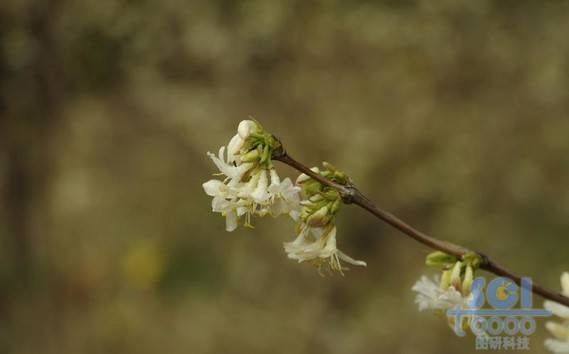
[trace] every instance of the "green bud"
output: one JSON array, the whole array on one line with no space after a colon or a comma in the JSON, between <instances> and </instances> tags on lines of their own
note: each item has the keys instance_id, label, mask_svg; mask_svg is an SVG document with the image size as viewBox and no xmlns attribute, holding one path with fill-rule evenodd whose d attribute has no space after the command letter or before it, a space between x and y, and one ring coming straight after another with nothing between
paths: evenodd
<instances>
[{"instance_id":1,"label":"green bud","mask_svg":"<svg viewBox=\"0 0 569 354\"><path fill-rule=\"evenodd\" d=\"M468 265L467 264L463 282L462 283L462 294L466 296L466 295L470 294L473 282L473 269L471 265Z\"/></svg>"},{"instance_id":2,"label":"green bud","mask_svg":"<svg viewBox=\"0 0 569 354\"><path fill-rule=\"evenodd\" d=\"M342 204L340 197L333 202L332 203L330 208L331 214L335 214L334 215L339 211Z\"/></svg>"},{"instance_id":3,"label":"green bud","mask_svg":"<svg viewBox=\"0 0 569 354\"><path fill-rule=\"evenodd\" d=\"M478 254L474 252L467 252L462 258L463 262L470 265L475 269L478 269L482 264L483 260L481 256Z\"/></svg>"},{"instance_id":4,"label":"green bud","mask_svg":"<svg viewBox=\"0 0 569 354\"><path fill-rule=\"evenodd\" d=\"M457 290L461 288L461 272L462 264L460 261L456 262L451 272L450 282L452 286L454 286Z\"/></svg>"},{"instance_id":5,"label":"green bud","mask_svg":"<svg viewBox=\"0 0 569 354\"><path fill-rule=\"evenodd\" d=\"M340 198L340 195L338 191L334 189L329 189L324 192L321 193L322 196L326 199L331 201L336 200Z\"/></svg>"},{"instance_id":6,"label":"green bud","mask_svg":"<svg viewBox=\"0 0 569 354\"><path fill-rule=\"evenodd\" d=\"M314 212L311 208L305 207L303 209L302 207L300 218L304 221L310 217Z\"/></svg>"},{"instance_id":7,"label":"green bud","mask_svg":"<svg viewBox=\"0 0 569 354\"><path fill-rule=\"evenodd\" d=\"M309 199L310 202L318 202L323 200L324 199L322 195L320 194L316 194L312 196Z\"/></svg>"},{"instance_id":8,"label":"green bud","mask_svg":"<svg viewBox=\"0 0 569 354\"><path fill-rule=\"evenodd\" d=\"M334 172L338 171L336 167L330 163L326 161L323 161L322 164L326 169L332 172Z\"/></svg>"},{"instance_id":9,"label":"green bud","mask_svg":"<svg viewBox=\"0 0 569 354\"><path fill-rule=\"evenodd\" d=\"M323 187L320 183L314 180L310 180L308 181L307 181L302 184L303 192L308 196L312 196L312 195L320 193Z\"/></svg>"},{"instance_id":10,"label":"green bud","mask_svg":"<svg viewBox=\"0 0 569 354\"><path fill-rule=\"evenodd\" d=\"M329 217L327 218L329 211L329 206L325 206L317 210L316 212L315 212L306 219L307 224L312 227L321 227L327 224L327 221L330 221Z\"/></svg>"},{"instance_id":11,"label":"green bud","mask_svg":"<svg viewBox=\"0 0 569 354\"><path fill-rule=\"evenodd\" d=\"M449 270L444 270L442 273L440 285L440 289L445 290L447 290L451 284L451 271Z\"/></svg>"},{"instance_id":12,"label":"green bud","mask_svg":"<svg viewBox=\"0 0 569 354\"><path fill-rule=\"evenodd\" d=\"M261 156L260 163L264 163L265 162L270 161L271 154L270 147L269 145L264 145L263 151Z\"/></svg>"},{"instance_id":13,"label":"green bud","mask_svg":"<svg viewBox=\"0 0 569 354\"><path fill-rule=\"evenodd\" d=\"M349 181L349 177L343 172L339 170L334 166L331 163L324 161L323 166L327 169L325 178L326 177L332 179L337 182L344 185L348 183Z\"/></svg>"},{"instance_id":14,"label":"green bud","mask_svg":"<svg viewBox=\"0 0 569 354\"><path fill-rule=\"evenodd\" d=\"M244 162L253 162L257 160L259 158L260 154L258 149L256 149L251 151L250 151L245 154L241 156L241 161Z\"/></svg>"},{"instance_id":15,"label":"green bud","mask_svg":"<svg viewBox=\"0 0 569 354\"><path fill-rule=\"evenodd\" d=\"M457 262L457 257L447 254L441 251L437 251L429 254L426 258L426 265L429 266L444 269L448 268Z\"/></svg>"}]
</instances>

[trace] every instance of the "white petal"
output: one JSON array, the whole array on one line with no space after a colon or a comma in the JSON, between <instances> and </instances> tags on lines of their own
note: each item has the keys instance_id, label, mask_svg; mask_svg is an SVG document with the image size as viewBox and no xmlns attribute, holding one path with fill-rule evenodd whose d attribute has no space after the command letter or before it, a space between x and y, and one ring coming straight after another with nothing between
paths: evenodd
<instances>
[{"instance_id":1,"label":"white petal","mask_svg":"<svg viewBox=\"0 0 569 354\"><path fill-rule=\"evenodd\" d=\"M213 179L202 184L202 186L206 194L210 196L215 196L219 194L221 189L224 185L223 182Z\"/></svg>"},{"instance_id":2,"label":"white petal","mask_svg":"<svg viewBox=\"0 0 569 354\"><path fill-rule=\"evenodd\" d=\"M569 354L569 342L565 341L560 341L552 339L547 339L545 342L545 346L552 352L558 354Z\"/></svg>"},{"instance_id":3,"label":"white petal","mask_svg":"<svg viewBox=\"0 0 569 354\"><path fill-rule=\"evenodd\" d=\"M561 284L563 293L565 296L569 296L569 272L564 272L561 277Z\"/></svg>"},{"instance_id":4,"label":"white petal","mask_svg":"<svg viewBox=\"0 0 569 354\"><path fill-rule=\"evenodd\" d=\"M239 123L238 130L238 134L244 141L248 138L250 134L256 130L257 126L257 125L254 121L250 120L244 120Z\"/></svg>"},{"instance_id":5,"label":"white petal","mask_svg":"<svg viewBox=\"0 0 569 354\"><path fill-rule=\"evenodd\" d=\"M552 301L544 301L544 308L552 312L557 316L561 317L565 319L569 319L569 307L562 305Z\"/></svg>"},{"instance_id":6,"label":"white petal","mask_svg":"<svg viewBox=\"0 0 569 354\"><path fill-rule=\"evenodd\" d=\"M209 152L207 154L212 160L221 173L229 177L231 177L233 166L226 163L224 159L224 153L225 147L221 147L218 156L216 156L213 154Z\"/></svg>"},{"instance_id":7,"label":"white petal","mask_svg":"<svg viewBox=\"0 0 569 354\"><path fill-rule=\"evenodd\" d=\"M359 260L356 260L347 255L341 251L338 250L338 254L341 260L351 264L353 265L362 266L367 266L367 263L363 261Z\"/></svg>"},{"instance_id":8,"label":"white petal","mask_svg":"<svg viewBox=\"0 0 569 354\"><path fill-rule=\"evenodd\" d=\"M281 199L276 199L272 202L270 211L272 216L276 217L282 214L288 213L288 209L286 203Z\"/></svg>"},{"instance_id":9,"label":"white petal","mask_svg":"<svg viewBox=\"0 0 569 354\"><path fill-rule=\"evenodd\" d=\"M228 152L227 161L230 163L236 160L236 155L238 154L244 143L244 141L237 133L230 141L227 147L227 154Z\"/></svg>"},{"instance_id":10,"label":"white petal","mask_svg":"<svg viewBox=\"0 0 569 354\"><path fill-rule=\"evenodd\" d=\"M212 201L212 210L215 212L224 212L230 209L230 202L224 198L220 196L215 196Z\"/></svg>"},{"instance_id":11,"label":"white petal","mask_svg":"<svg viewBox=\"0 0 569 354\"><path fill-rule=\"evenodd\" d=\"M569 326L561 324L556 322L548 321L546 325L547 330L557 338L560 339L565 340L569 339Z\"/></svg>"},{"instance_id":12,"label":"white petal","mask_svg":"<svg viewBox=\"0 0 569 354\"><path fill-rule=\"evenodd\" d=\"M261 203L267 200L269 196L267 189L268 185L268 181L267 174L266 170L261 170L259 173L259 180L257 185L255 189L251 194L251 197L257 202Z\"/></svg>"},{"instance_id":13,"label":"white petal","mask_svg":"<svg viewBox=\"0 0 569 354\"><path fill-rule=\"evenodd\" d=\"M289 212L289 216L296 222L299 220L300 215L300 211L294 209Z\"/></svg>"},{"instance_id":14,"label":"white petal","mask_svg":"<svg viewBox=\"0 0 569 354\"><path fill-rule=\"evenodd\" d=\"M296 184L300 184L312 178L303 173L304 174L301 174L297 177ZM320 173L320 171L318 167L314 167L310 169L310 170L316 173Z\"/></svg>"},{"instance_id":15,"label":"white petal","mask_svg":"<svg viewBox=\"0 0 569 354\"><path fill-rule=\"evenodd\" d=\"M270 172L271 183L269 183L273 186L277 186L281 184L280 178L278 174L275 169L271 169Z\"/></svg>"},{"instance_id":16,"label":"white petal","mask_svg":"<svg viewBox=\"0 0 569 354\"><path fill-rule=\"evenodd\" d=\"M241 184L240 183L238 187L235 188L238 190L238 195L239 197L248 199L255 190L256 189L259 182L260 177L260 173L255 173L255 174L251 176L250 180L246 183L245 184Z\"/></svg>"},{"instance_id":17,"label":"white petal","mask_svg":"<svg viewBox=\"0 0 569 354\"><path fill-rule=\"evenodd\" d=\"M230 211L226 213L226 231L230 232L234 231L237 227L237 219L238 219L236 214L235 211Z\"/></svg>"}]
</instances>

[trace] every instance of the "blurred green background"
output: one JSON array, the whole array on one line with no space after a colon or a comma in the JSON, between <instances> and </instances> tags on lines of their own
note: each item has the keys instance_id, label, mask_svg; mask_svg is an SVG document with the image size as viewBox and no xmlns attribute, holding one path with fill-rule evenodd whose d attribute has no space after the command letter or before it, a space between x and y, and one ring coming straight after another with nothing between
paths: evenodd
<instances>
[{"instance_id":1,"label":"blurred green background","mask_svg":"<svg viewBox=\"0 0 569 354\"><path fill-rule=\"evenodd\" d=\"M557 290L561 271L569 269L569 39L569 1L366 1L287 1L1 0L0 13L0 353L195 353L474 353L474 338L456 338L441 318L417 311L410 288L421 274L435 274L422 265L428 250L354 207L345 207L339 219L338 246L356 259L366 260L369 267L353 269L345 276L321 277L312 267L287 260L281 244L294 238L294 227L286 218L256 220L256 229L225 233L223 218L210 212L210 200L200 187L216 170L205 154L228 142L239 121L252 115L282 139L291 155L312 166L326 159L349 173L363 191L379 204L427 233L484 251L519 272ZM532 353L543 353L543 321L531 341ZM278 166L282 175L296 175L287 166Z\"/></svg>"}]
</instances>

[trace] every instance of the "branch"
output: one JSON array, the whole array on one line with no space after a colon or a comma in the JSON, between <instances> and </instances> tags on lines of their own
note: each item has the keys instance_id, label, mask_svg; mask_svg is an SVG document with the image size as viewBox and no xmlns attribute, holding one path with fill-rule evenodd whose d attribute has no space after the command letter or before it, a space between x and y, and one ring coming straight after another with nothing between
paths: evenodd
<instances>
[{"instance_id":1,"label":"branch","mask_svg":"<svg viewBox=\"0 0 569 354\"><path fill-rule=\"evenodd\" d=\"M521 286L521 277L515 274L501 266L484 254L455 244L437 239L426 234L416 229L392 214L379 208L352 184L346 185L342 185L330 180L311 170L305 165L292 158L282 147L274 151L272 159L282 162L299 171L309 176L324 185L334 188L339 191L345 204L354 204L364 209L383 221L410 237L428 247L454 256L462 260L465 255L473 253L481 257L482 261L480 268L498 276L506 277L514 281L517 285ZM554 301L569 307L569 298L561 294L547 289L536 284L532 284L532 291L543 298Z\"/></svg>"}]
</instances>

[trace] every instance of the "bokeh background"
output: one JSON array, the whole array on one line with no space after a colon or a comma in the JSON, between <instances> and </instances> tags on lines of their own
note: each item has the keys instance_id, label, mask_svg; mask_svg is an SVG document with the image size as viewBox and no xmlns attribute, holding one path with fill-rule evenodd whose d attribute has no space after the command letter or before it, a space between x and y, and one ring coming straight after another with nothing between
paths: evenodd
<instances>
[{"instance_id":1,"label":"bokeh background","mask_svg":"<svg viewBox=\"0 0 569 354\"><path fill-rule=\"evenodd\" d=\"M339 219L339 246L350 255L368 262L367 269L353 269L345 276L321 277L312 267L287 260L281 244L294 238L294 227L287 219L257 220L255 229L225 233L223 218L210 212L210 200L200 187L216 170L205 154L228 142L239 121L252 115L282 139L291 155L312 166L326 159L349 173L361 189L380 205L432 235L484 251L506 265L557 290L561 271L569 269L569 2L461 0L347 1L287 1L1 0L0 15L0 353L172 353L474 353L474 338L456 338L439 317L417 311L410 288L421 274L435 274L422 265L428 250L354 207L345 207ZM541 322L537 334L531 337L531 353L542 353L546 334ZM282 175L295 176L294 170L278 165Z\"/></svg>"}]
</instances>

